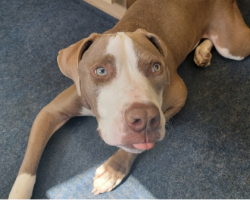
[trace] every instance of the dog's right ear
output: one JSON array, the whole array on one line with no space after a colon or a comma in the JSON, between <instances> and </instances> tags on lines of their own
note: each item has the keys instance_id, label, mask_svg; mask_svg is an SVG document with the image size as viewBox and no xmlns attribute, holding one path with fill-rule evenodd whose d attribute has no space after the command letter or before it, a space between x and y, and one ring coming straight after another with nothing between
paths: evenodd
<instances>
[{"instance_id":1,"label":"dog's right ear","mask_svg":"<svg viewBox=\"0 0 250 200\"><path fill-rule=\"evenodd\" d=\"M100 34L92 33L89 37L82 40L72 45L67 48L60 50L57 59L58 64L61 71L64 75L72 79L74 82L76 86L77 90L79 96L81 96L80 80L79 78L78 69L78 65L81 59L83 54Z\"/></svg>"}]
</instances>

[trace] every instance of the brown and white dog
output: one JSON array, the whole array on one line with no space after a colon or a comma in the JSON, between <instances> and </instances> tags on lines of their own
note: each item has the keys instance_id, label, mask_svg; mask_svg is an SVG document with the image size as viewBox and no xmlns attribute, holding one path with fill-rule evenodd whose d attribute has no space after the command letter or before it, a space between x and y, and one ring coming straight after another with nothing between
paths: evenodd
<instances>
[{"instance_id":1,"label":"brown and white dog","mask_svg":"<svg viewBox=\"0 0 250 200\"><path fill-rule=\"evenodd\" d=\"M30 198L34 187L39 160L48 141L55 131L74 116L95 116L98 122L98 131L101 137L107 144L120 147L120 150L96 170L93 193L97 194L111 191L128 173L137 155L143 151L153 148L156 142L163 139L165 132L165 125L166 121L180 111L186 102L187 90L184 83L177 73L177 68L191 51L196 48L194 60L198 66L205 67L209 65L212 57L210 51L213 45L222 56L239 61L250 54L250 30L244 22L235 0L137 0L115 27L102 34L95 33L84 39L59 52L58 63L63 74L73 80L75 84L70 87L57 96L52 102L43 108L36 118L31 130L28 146L19 174L10 193L9 198ZM206 39L197 47L202 38Z\"/></svg>"}]
</instances>

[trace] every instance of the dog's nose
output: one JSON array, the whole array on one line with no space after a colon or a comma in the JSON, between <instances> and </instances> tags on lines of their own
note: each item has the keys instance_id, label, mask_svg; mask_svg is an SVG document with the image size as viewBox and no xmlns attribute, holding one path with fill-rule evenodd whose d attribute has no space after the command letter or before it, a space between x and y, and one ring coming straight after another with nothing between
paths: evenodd
<instances>
[{"instance_id":1,"label":"dog's nose","mask_svg":"<svg viewBox=\"0 0 250 200\"><path fill-rule=\"evenodd\" d=\"M133 103L125 112L125 119L128 126L131 130L138 133L146 129L149 131L153 131L157 129L160 123L160 114L159 110L154 104L150 103L146 104L138 103Z\"/></svg>"}]
</instances>

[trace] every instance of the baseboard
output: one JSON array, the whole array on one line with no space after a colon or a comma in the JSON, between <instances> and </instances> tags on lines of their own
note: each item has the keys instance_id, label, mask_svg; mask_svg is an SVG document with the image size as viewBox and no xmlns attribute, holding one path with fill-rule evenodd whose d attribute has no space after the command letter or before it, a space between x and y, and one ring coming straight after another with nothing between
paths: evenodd
<instances>
[{"instance_id":1,"label":"baseboard","mask_svg":"<svg viewBox=\"0 0 250 200\"><path fill-rule=\"evenodd\" d=\"M127 9L125 6L118 3L117 2L110 4L102 0L83 0L86 2L94 6L110 15L118 19L121 19L122 17L125 13Z\"/></svg>"}]
</instances>

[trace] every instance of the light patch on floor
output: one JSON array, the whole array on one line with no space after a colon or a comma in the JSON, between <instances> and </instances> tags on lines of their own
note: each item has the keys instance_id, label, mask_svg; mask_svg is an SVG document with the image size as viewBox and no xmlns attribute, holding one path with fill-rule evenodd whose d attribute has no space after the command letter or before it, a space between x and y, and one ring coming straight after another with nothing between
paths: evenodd
<instances>
[{"instance_id":1,"label":"light patch on floor","mask_svg":"<svg viewBox=\"0 0 250 200\"><path fill-rule=\"evenodd\" d=\"M112 198L112 196L118 198L128 199L132 198L137 199L149 199L153 198L156 199L140 182L131 175L125 182L116 189L110 193L106 193L95 196L91 192L93 188L93 178L97 167L103 163L100 163L91 169L70 179L51 188L46 192L47 197L51 199L79 199L77 198L85 199L89 198L93 199L100 198Z\"/></svg>"}]
</instances>

